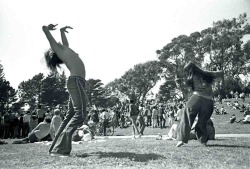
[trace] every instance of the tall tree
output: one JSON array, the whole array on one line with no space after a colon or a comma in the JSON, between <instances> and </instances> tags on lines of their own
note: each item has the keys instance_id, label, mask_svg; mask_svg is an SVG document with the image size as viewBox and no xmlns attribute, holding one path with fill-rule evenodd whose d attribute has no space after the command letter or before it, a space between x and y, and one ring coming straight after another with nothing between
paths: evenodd
<instances>
[{"instance_id":1,"label":"tall tree","mask_svg":"<svg viewBox=\"0 0 250 169\"><path fill-rule=\"evenodd\" d=\"M61 75L56 72L51 72L42 82L41 101L42 104L45 104L51 106L61 104L66 104L68 100L69 95L67 91L66 90L66 77L64 71Z\"/></svg>"},{"instance_id":2,"label":"tall tree","mask_svg":"<svg viewBox=\"0 0 250 169\"><path fill-rule=\"evenodd\" d=\"M133 69L132 68L126 72L125 73L121 78L115 80L114 83L111 83L108 85L112 86L113 90L118 90L119 92L124 94L131 98L136 99L134 100L139 101L141 98L142 102L145 99L146 95L156 84L159 79L162 72L161 66L160 66L158 61L148 61L148 62L141 64L139 64L135 65Z\"/></svg>"},{"instance_id":3,"label":"tall tree","mask_svg":"<svg viewBox=\"0 0 250 169\"><path fill-rule=\"evenodd\" d=\"M234 18L230 20L224 20L213 23L213 27L208 28L201 31L200 33L198 32L191 33L190 36L181 35L174 39L160 50L157 50L156 52L160 61L165 69L165 78L174 80L175 77L179 77L180 79L184 79L184 73L183 69L185 64L191 60L201 67L204 67L209 70L220 70L224 71L224 76L222 79L222 83L218 86L224 91L224 77L228 76L233 77L245 72L248 69L250 56L248 52L248 45L243 45L242 37L245 35L250 33L250 25L246 22L247 18L246 14L241 14L238 19ZM181 87L184 95L187 95L187 90L183 84Z\"/></svg>"},{"instance_id":4,"label":"tall tree","mask_svg":"<svg viewBox=\"0 0 250 169\"><path fill-rule=\"evenodd\" d=\"M247 51L242 44L244 43L242 39L245 35L250 33L250 26L247 22L247 14L242 14L237 18L229 19L225 19L221 21L214 22L212 28L204 29L206 30L201 31L202 36L207 38L204 44L207 50L205 54L209 57L210 62L207 66L211 68L215 68L224 72L224 74L220 88L221 88L222 94L224 94L224 89L225 77L228 76L232 78L239 76L239 74L245 73L247 68L249 64L250 56L245 53Z\"/></svg>"},{"instance_id":5,"label":"tall tree","mask_svg":"<svg viewBox=\"0 0 250 169\"><path fill-rule=\"evenodd\" d=\"M44 77L43 73L40 73L34 76L30 79L26 81L21 82L18 87L18 95L22 104L27 103L31 106L31 110L32 109L34 108L37 101L38 101L39 103L41 94L42 86L42 82Z\"/></svg>"},{"instance_id":6,"label":"tall tree","mask_svg":"<svg viewBox=\"0 0 250 169\"><path fill-rule=\"evenodd\" d=\"M105 90L104 89L103 84L100 79L88 79L86 83L86 92L89 104L90 104L90 106L94 105L99 106L103 106L106 104L104 103L106 98L104 94L105 94Z\"/></svg>"},{"instance_id":7,"label":"tall tree","mask_svg":"<svg viewBox=\"0 0 250 169\"><path fill-rule=\"evenodd\" d=\"M0 111L2 111L6 108L8 108L9 104L15 101L16 99L15 97L16 93L15 89L10 85L9 80L8 82L5 78L4 71L4 69L1 63L0 66Z\"/></svg>"}]
</instances>

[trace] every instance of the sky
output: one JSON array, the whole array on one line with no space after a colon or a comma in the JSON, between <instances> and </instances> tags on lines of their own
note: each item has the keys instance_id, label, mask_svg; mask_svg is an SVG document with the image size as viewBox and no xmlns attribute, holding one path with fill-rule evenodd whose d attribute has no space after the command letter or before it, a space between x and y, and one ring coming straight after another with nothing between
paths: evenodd
<instances>
[{"instance_id":1,"label":"sky","mask_svg":"<svg viewBox=\"0 0 250 169\"><path fill-rule=\"evenodd\" d=\"M202 30L212 26L212 22L224 19L231 19L245 12L250 20L250 0L143 0L70 0L0 0L0 62L3 66L6 80L10 82L11 86L17 89L20 82L29 80L35 75L43 72L46 76L49 72L43 58L44 51L49 48L49 44L42 30L42 25L54 24L58 24L57 29L51 33L58 42L61 41L59 27L70 26L74 28L67 34L70 47L79 54L85 64L86 70L86 78L101 79L104 84L111 82L116 78L120 78L124 73L138 63L143 63L150 60L156 60L157 58L155 51L167 44L174 38L182 34L189 35L193 32ZM62 67L62 71L69 75L69 73L66 67Z\"/></svg>"}]
</instances>

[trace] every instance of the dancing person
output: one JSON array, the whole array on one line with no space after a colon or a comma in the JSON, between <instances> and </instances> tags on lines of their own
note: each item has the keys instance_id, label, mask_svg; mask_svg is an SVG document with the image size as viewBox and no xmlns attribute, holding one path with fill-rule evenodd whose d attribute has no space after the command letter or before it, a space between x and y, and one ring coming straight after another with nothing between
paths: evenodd
<instances>
[{"instance_id":1,"label":"dancing person","mask_svg":"<svg viewBox=\"0 0 250 169\"><path fill-rule=\"evenodd\" d=\"M210 118L213 112L214 105L212 91L212 84L215 79L221 77L224 73L220 71L205 71L200 68L190 61L184 68L185 73L187 73L187 85L190 86L193 92L192 96L189 99L186 104L185 110L180 119L180 123L178 127L177 138L178 142L176 146L177 148L183 145L188 142L191 128L197 115L198 115L198 119L197 124L195 127L195 133L197 137L201 144L206 145L208 140L208 135L206 125L207 122Z\"/></svg>"},{"instance_id":2,"label":"dancing person","mask_svg":"<svg viewBox=\"0 0 250 169\"><path fill-rule=\"evenodd\" d=\"M51 49L45 52L45 58L47 65L50 70L55 71L57 67L64 63L69 70L70 71L70 75L67 81L67 89L70 95L68 105L68 110L65 118L59 128L53 141L49 151L52 155L64 155L69 156L72 149L72 136L75 130L80 126L82 126L87 117L86 105L85 80L85 66L83 62L77 53L70 48L65 32L68 33L67 29L73 29L72 27L66 26L60 29L62 41L62 44L56 42L50 31L55 30L57 25L50 24L50 25L41 27L43 30L50 44Z\"/></svg>"}]
</instances>

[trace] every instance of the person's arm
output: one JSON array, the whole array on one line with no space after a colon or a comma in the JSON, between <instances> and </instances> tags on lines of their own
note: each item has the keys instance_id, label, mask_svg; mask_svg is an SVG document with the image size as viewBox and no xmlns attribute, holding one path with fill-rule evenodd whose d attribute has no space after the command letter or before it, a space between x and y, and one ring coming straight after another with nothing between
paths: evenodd
<instances>
[{"instance_id":1,"label":"person's arm","mask_svg":"<svg viewBox=\"0 0 250 169\"><path fill-rule=\"evenodd\" d=\"M43 26L42 28L49 42L52 49L56 54L60 56L61 55L62 47L56 42L54 38L51 34L50 32L51 30L55 30L57 28L54 28L58 25L49 24L48 26Z\"/></svg>"},{"instance_id":2,"label":"person's arm","mask_svg":"<svg viewBox=\"0 0 250 169\"><path fill-rule=\"evenodd\" d=\"M34 132L36 130L40 129L41 123L40 123L31 131Z\"/></svg>"},{"instance_id":3,"label":"person's arm","mask_svg":"<svg viewBox=\"0 0 250 169\"><path fill-rule=\"evenodd\" d=\"M66 31L67 28L72 29L73 29L73 28L69 26L66 26L60 29L63 46L64 45L68 47L69 47L69 45L65 32L68 33L67 29Z\"/></svg>"}]
</instances>

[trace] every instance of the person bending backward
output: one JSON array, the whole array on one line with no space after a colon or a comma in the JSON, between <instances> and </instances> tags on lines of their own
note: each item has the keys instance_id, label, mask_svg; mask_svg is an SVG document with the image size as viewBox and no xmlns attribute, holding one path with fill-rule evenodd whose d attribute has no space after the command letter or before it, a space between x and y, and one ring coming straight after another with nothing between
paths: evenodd
<instances>
[{"instance_id":1,"label":"person bending backward","mask_svg":"<svg viewBox=\"0 0 250 169\"><path fill-rule=\"evenodd\" d=\"M212 88L212 84L215 79L221 77L224 73L221 71L205 71L200 68L190 61L184 68L184 70L187 75L187 85L192 88L193 93L187 102L185 109L180 118L180 123L178 127L177 138L178 142L176 146L177 148L188 142L191 128L197 115L198 115L198 119L197 124L195 128L195 132L197 139L205 146L208 140L208 135L206 127L206 123L210 118L213 112L214 105L213 101Z\"/></svg>"},{"instance_id":2,"label":"person bending backward","mask_svg":"<svg viewBox=\"0 0 250 169\"><path fill-rule=\"evenodd\" d=\"M45 58L48 68L55 72L57 67L64 63L69 70L70 71L70 75L67 81L67 87L69 94L68 110L65 118L59 128L48 152L53 154L51 155L69 155L71 151L72 147L72 136L74 132L78 127L83 125L84 121L86 121L86 104L85 81L85 67L83 62L80 58L78 54L70 48L69 49L69 44L65 34L67 31L67 29L73 29L72 27L66 26L60 29L62 41L62 44L56 42L50 32L51 31L55 30L57 25L50 24L50 25L41 27L43 30L50 44L51 49L45 52Z\"/></svg>"}]
</instances>

